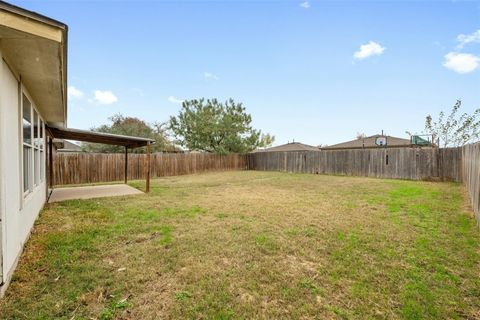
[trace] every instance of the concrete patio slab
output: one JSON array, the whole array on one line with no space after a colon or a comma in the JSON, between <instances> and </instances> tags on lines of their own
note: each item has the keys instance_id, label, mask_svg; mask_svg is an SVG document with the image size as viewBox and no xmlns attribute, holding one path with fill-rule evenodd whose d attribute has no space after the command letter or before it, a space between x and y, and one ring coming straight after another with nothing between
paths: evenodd
<instances>
[{"instance_id":1,"label":"concrete patio slab","mask_svg":"<svg viewBox=\"0 0 480 320\"><path fill-rule=\"evenodd\" d=\"M116 184L114 185L86 186L84 187L70 187L53 189L52 193L49 199L49 203L75 199L88 199L105 197L122 196L128 195L143 194L143 192L139 190L124 184Z\"/></svg>"}]
</instances>

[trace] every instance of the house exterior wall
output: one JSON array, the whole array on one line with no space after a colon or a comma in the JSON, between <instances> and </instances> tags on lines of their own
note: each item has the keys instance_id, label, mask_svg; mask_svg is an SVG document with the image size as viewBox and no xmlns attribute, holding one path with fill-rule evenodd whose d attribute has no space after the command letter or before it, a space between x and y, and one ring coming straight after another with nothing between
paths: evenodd
<instances>
[{"instance_id":1,"label":"house exterior wall","mask_svg":"<svg viewBox=\"0 0 480 320\"><path fill-rule=\"evenodd\" d=\"M23 171L21 109L20 89L28 93L28 88L22 88L16 77L2 58L0 42L0 190L1 244L2 264L1 269L2 285L0 289L0 297L6 288L17 263L18 259L29 236L34 223L46 200L46 178L40 179L37 186L26 196L23 191ZM41 160L46 168L45 156Z\"/></svg>"}]
</instances>

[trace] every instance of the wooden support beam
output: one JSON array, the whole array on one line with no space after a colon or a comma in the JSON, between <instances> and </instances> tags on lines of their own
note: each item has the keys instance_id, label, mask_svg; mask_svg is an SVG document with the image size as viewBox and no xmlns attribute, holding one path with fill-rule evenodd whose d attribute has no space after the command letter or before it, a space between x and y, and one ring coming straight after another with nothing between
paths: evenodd
<instances>
[{"instance_id":1,"label":"wooden support beam","mask_svg":"<svg viewBox=\"0 0 480 320\"><path fill-rule=\"evenodd\" d=\"M52 137L49 137L48 141L49 141L48 147L49 161L49 184L50 188L53 188L54 171L53 164L53 141Z\"/></svg>"},{"instance_id":2,"label":"wooden support beam","mask_svg":"<svg viewBox=\"0 0 480 320\"><path fill-rule=\"evenodd\" d=\"M66 139L89 142L123 146L125 147L134 148L142 147L147 145L147 142L154 143L156 141L146 138L118 135L106 133L98 132L94 132L70 128L66 129L62 129L54 127L47 127L48 132L49 131L53 138L62 139Z\"/></svg>"},{"instance_id":3,"label":"wooden support beam","mask_svg":"<svg viewBox=\"0 0 480 320\"><path fill-rule=\"evenodd\" d=\"M146 169L146 192L149 193L150 191L150 142L148 142L146 148L146 162L147 160Z\"/></svg>"},{"instance_id":4,"label":"wooden support beam","mask_svg":"<svg viewBox=\"0 0 480 320\"><path fill-rule=\"evenodd\" d=\"M125 152L124 169L124 183L127 184L128 176L128 147L125 146Z\"/></svg>"}]
</instances>

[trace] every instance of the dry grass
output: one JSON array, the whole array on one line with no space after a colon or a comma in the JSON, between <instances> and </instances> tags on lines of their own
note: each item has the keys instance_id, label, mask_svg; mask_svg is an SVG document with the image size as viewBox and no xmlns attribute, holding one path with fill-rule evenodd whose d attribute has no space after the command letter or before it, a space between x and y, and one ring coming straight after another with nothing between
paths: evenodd
<instances>
[{"instance_id":1,"label":"dry grass","mask_svg":"<svg viewBox=\"0 0 480 320\"><path fill-rule=\"evenodd\" d=\"M151 195L65 202L50 205L44 210L24 253L12 284L0 305L2 318L15 319L114 319L166 319L189 318L219 319L240 318L348 319L480 319L480 234L465 202L461 186L456 184L257 172L226 172L158 179L154 181ZM133 182L134 186L141 187L141 182Z\"/></svg>"}]
</instances>

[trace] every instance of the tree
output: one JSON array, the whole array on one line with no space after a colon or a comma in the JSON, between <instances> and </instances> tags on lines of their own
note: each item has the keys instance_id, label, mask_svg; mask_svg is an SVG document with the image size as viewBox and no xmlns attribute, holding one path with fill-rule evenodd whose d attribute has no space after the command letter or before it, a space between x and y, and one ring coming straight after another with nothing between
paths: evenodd
<instances>
[{"instance_id":1,"label":"tree","mask_svg":"<svg viewBox=\"0 0 480 320\"><path fill-rule=\"evenodd\" d=\"M434 120L431 115L427 115L425 122L425 130L427 134L431 134L434 138L434 140L439 137L442 147L457 147L478 140L480 135L480 109L476 109L472 114L462 113L464 114L458 114L462 104L462 100L457 100L450 113L446 118L444 111L439 113L438 120Z\"/></svg>"},{"instance_id":2,"label":"tree","mask_svg":"<svg viewBox=\"0 0 480 320\"><path fill-rule=\"evenodd\" d=\"M366 134L364 133L357 132L356 137L357 140L361 140L365 138L366 138Z\"/></svg>"},{"instance_id":3,"label":"tree","mask_svg":"<svg viewBox=\"0 0 480 320\"><path fill-rule=\"evenodd\" d=\"M230 99L223 104L216 99L207 100L203 99L196 100L184 101L181 110L178 115L170 118L170 129L176 138L176 142L185 147L191 150L198 150L222 154L235 153L244 153L249 152L257 148L270 146L274 142L274 137L268 134L262 134L260 130L253 129L251 125L252 119L251 115L246 113L245 109L241 103L235 103L233 99Z\"/></svg>"},{"instance_id":4,"label":"tree","mask_svg":"<svg viewBox=\"0 0 480 320\"><path fill-rule=\"evenodd\" d=\"M154 122L153 124L149 124L144 121L134 117L128 117L120 114L116 114L109 118L112 124L105 124L91 129L92 131L130 136L134 136L148 138L155 140L155 144L151 144L151 152L172 152L176 150L175 146L168 140L166 132L165 123ZM90 152L109 153L124 152L124 147L120 146L89 143L82 144L83 150ZM130 151L134 153L145 153L146 147L136 148Z\"/></svg>"}]
</instances>

